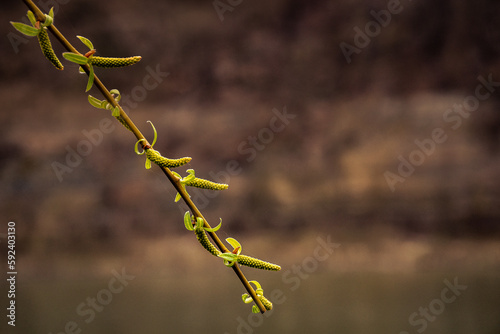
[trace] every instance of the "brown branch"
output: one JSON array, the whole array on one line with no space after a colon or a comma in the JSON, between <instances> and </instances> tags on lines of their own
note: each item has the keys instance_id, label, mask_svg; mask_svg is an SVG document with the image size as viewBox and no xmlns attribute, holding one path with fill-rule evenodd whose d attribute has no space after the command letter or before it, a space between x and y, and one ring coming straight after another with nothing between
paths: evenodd
<instances>
[{"instance_id":1,"label":"brown branch","mask_svg":"<svg viewBox=\"0 0 500 334\"><path fill-rule=\"evenodd\" d=\"M118 107L120 112L120 116L128 126L138 140L144 140L143 145L150 145L144 136L123 109L96 75L94 75L94 84L99 90L108 102L114 107ZM210 228L208 221L203 216L190 197L186 190L182 187L179 179L167 168L159 166L187 205L195 217L203 218L205 223L205 227ZM246 278L236 262L232 267L235 273L262 313L266 311L265 307L257 296L255 291ZM81 54L64 36L53 24L47 28L64 47L67 51L79 54ZM42 22L45 21L45 14L34 4L32 0L22 0L26 5L34 14L37 20ZM224 253L229 251L214 232L208 232L210 236L219 249ZM88 76L91 68L87 65L80 65Z\"/></svg>"}]
</instances>

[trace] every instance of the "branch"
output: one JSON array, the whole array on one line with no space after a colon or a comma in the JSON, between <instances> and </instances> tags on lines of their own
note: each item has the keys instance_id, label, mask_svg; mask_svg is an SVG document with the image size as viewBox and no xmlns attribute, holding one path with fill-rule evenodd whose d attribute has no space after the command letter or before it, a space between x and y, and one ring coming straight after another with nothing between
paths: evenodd
<instances>
[{"instance_id":1,"label":"branch","mask_svg":"<svg viewBox=\"0 0 500 334\"><path fill-rule=\"evenodd\" d=\"M120 112L120 116L138 140L142 140L143 145L150 145L144 136L119 104L113 97L110 92L99 79L95 74L94 79L94 84L99 90L105 99L114 107L118 107ZM166 176L180 195L195 217L199 217L203 219L207 228L211 228L207 221L191 199L187 192L181 184L179 179L168 168L164 167L158 166ZM257 295L255 291L246 278L236 262L232 268L239 279L258 307L261 313L265 313L266 309ZM79 54L81 54L64 36L53 24L47 27L54 36L64 47L67 51ZM34 14L37 20L42 22L45 21L45 14L30 0L22 0L26 5ZM208 232L208 233L221 252L226 253L229 251L216 234L215 232ZM89 65L81 65L86 74L90 75L90 69Z\"/></svg>"}]
</instances>

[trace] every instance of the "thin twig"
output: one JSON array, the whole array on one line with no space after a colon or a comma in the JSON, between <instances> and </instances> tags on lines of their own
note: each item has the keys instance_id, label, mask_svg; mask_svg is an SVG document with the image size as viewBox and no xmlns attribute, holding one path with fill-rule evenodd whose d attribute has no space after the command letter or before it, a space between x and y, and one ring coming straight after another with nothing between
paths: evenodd
<instances>
[{"instance_id":1,"label":"thin twig","mask_svg":"<svg viewBox=\"0 0 500 334\"><path fill-rule=\"evenodd\" d=\"M94 77L94 84L99 90L108 102L114 107L118 107L120 112L120 116L128 126L138 140L144 140L142 144L149 145L149 143L144 136L123 109L96 75ZM181 185L180 181L168 168L159 166L159 167L167 177L177 191L180 195L195 217L203 218L206 227L211 228L207 221L191 199L188 193ZM237 263L233 264L232 268L262 313L266 311L265 307L257 296L255 291L246 278ZM53 24L47 27L60 43L70 52L81 54L64 36ZM34 14L37 20L42 22L45 20L45 16L41 10L34 4L32 0L22 0ZM213 231L208 233L222 253L230 252ZM88 76L91 70L88 65L80 65Z\"/></svg>"}]
</instances>

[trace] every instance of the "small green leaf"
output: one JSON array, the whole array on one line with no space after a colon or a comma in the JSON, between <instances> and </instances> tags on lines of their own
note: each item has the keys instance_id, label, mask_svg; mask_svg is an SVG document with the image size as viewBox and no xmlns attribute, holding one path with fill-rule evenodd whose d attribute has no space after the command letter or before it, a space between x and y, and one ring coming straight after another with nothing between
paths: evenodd
<instances>
[{"instance_id":1,"label":"small green leaf","mask_svg":"<svg viewBox=\"0 0 500 334\"><path fill-rule=\"evenodd\" d=\"M93 66L90 65L89 68L90 68L89 77L86 89L86 92L90 90L93 84L94 80L94 73Z\"/></svg>"},{"instance_id":2,"label":"small green leaf","mask_svg":"<svg viewBox=\"0 0 500 334\"><path fill-rule=\"evenodd\" d=\"M28 9L27 16L33 26L33 28L36 24L36 19L33 12L29 10Z\"/></svg>"},{"instance_id":3,"label":"small green leaf","mask_svg":"<svg viewBox=\"0 0 500 334\"><path fill-rule=\"evenodd\" d=\"M43 24L42 23L42 27L47 27L53 24L53 17L49 16L50 15L45 15L45 20Z\"/></svg>"},{"instance_id":4,"label":"small green leaf","mask_svg":"<svg viewBox=\"0 0 500 334\"><path fill-rule=\"evenodd\" d=\"M192 225L191 215L190 214L187 210L184 216L184 222L186 229L190 230L188 231L193 231L194 229Z\"/></svg>"},{"instance_id":5,"label":"small green leaf","mask_svg":"<svg viewBox=\"0 0 500 334\"><path fill-rule=\"evenodd\" d=\"M153 129L154 133L154 137L153 141L151 145L153 147L157 140L157 132L152 122L148 120L147 123L148 121L151 125Z\"/></svg>"},{"instance_id":6,"label":"small green leaf","mask_svg":"<svg viewBox=\"0 0 500 334\"><path fill-rule=\"evenodd\" d=\"M96 108L101 109L102 109L102 105L104 101L100 100L96 98L91 95L89 95L88 98L89 103Z\"/></svg>"},{"instance_id":7,"label":"small green leaf","mask_svg":"<svg viewBox=\"0 0 500 334\"><path fill-rule=\"evenodd\" d=\"M211 228L206 228L204 229L208 232L214 232L218 231L221 227L222 221L222 219L220 219L220 223L215 227Z\"/></svg>"},{"instance_id":8,"label":"small green leaf","mask_svg":"<svg viewBox=\"0 0 500 334\"><path fill-rule=\"evenodd\" d=\"M120 108L117 106L113 108L112 115L114 117L120 117Z\"/></svg>"},{"instance_id":9,"label":"small green leaf","mask_svg":"<svg viewBox=\"0 0 500 334\"><path fill-rule=\"evenodd\" d=\"M94 50L94 44L90 41L91 40L82 36L76 36L86 46L91 50Z\"/></svg>"},{"instance_id":10,"label":"small green leaf","mask_svg":"<svg viewBox=\"0 0 500 334\"><path fill-rule=\"evenodd\" d=\"M110 92L110 94L115 95L117 96L113 98L116 100L114 101L119 102L121 99L121 94L118 89L113 89Z\"/></svg>"},{"instance_id":11,"label":"small green leaf","mask_svg":"<svg viewBox=\"0 0 500 334\"><path fill-rule=\"evenodd\" d=\"M146 169L150 169L151 167L151 160L147 158L146 157L145 167Z\"/></svg>"},{"instance_id":12,"label":"small green leaf","mask_svg":"<svg viewBox=\"0 0 500 334\"><path fill-rule=\"evenodd\" d=\"M88 63L88 58L80 54L75 53L71 52L64 52L63 55L63 57L69 61L73 62L80 65L84 65Z\"/></svg>"},{"instance_id":13,"label":"small green leaf","mask_svg":"<svg viewBox=\"0 0 500 334\"><path fill-rule=\"evenodd\" d=\"M10 22L14 27L16 29L25 35L30 36L36 36L39 34L40 30L26 24L18 22Z\"/></svg>"},{"instance_id":14,"label":"small green leaf","mask_svg":"<svg viewBox=\"0 0 500 334\"><path fill-rule=\"evenodd\" d=\"M134 147L134 149L135 153L139 155L143 155L145 153L144 149L142 152L139 152L138 146L141 141L145 141L145 139L141 139L137 141Z\"/></svg>"},{"instance_id":15,"label":"small green leaf","mask_svg":"<svg viewBox=\"0 0 500 334\"><path fill-rule=\"evenodd\" d=\"M189 175L181 179L181 183L186 184L184 183L188 183L192 181L196 178L195 175L195 170L193 169L188 169L187 172Z\"/></svg>"},{"instance_id":16,"label":"small green leaf","mask_svg":"<svg viewBox=\"0 0 500 334\"><path fill-rule=\"evenodd\" d=\"M229 253L223 253L219 255L217 255L226 261L231 263L230 264L230 265L225 264L228 266L232 266L237 259L237 254Z\"/></svg>"},{"instance_id":17,"label":"small green leaf","mask_svg":"<svg viewBox=\"0 0 500 334\"><path fill-rule=\"evenodd\" d=\"M226 241L235 249L239 248L238 253L239 255L239 251L240 253L242 248L241 245L236 239L232 238L227 238Z\"/></svg>"},{"instance_id":18,"label":"small green leaf","mask_svg":"<svg viewBox=\"0 0 500 334\"><path fill-rule=\"evenodd\" d=\"M178 202L181 198L180 192L179 194L178 192L175 198L174 202Z\"/></svg>"},{"instance_id":19,"label":"small green leaf","mask_svg":"<svg viewBox=\"0 0 500 334\"><path fill-rule=\"evenodd\" d=\"M255 305L253 305L252 308L252 312L255 313L259 313L260 312L259 308Z\"/></svg>"},{"instance_id":20,"label":"small green leaf","mask_svg":"<svg viewBox=\"0 0 500 334\"><path fill-rule=\"evenodd\" d=\"M263 295L263 291L259 282L254 280L250 281L249 282L249 283L253 283L256 287L256 290L260 290L258 289L262 290L262 293Z\"/></svg>"},{"instance_id":21,"label":"small green leaf","mask_svg":"<svg viewBox=\"0 0 500 334\"><path fill-rule=\"evenodd\" d=\"M77 36L77 38L79 38L83 44L84 44L91 50L95 49L94 48L94 47L91 41L88 39L82 36Z\"/></svg>"},{"instance_id":22,"label":"small green leaf","mask_svg":"<svg viewBox=\"0 0 500 334\"><path fill-rule=\"evenodd\" d=\"M54 19L54 10L53 6L50 10L48 15L53 19Z\"/></svg>"}]
</instances>

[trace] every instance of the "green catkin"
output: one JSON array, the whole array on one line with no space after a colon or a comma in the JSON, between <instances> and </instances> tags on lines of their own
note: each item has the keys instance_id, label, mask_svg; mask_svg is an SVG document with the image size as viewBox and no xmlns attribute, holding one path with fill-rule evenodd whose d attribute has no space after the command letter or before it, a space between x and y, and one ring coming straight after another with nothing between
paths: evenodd
<instances>
[{"instance_id":1,"label":"green catkin","mask_svg":"<svg viewBox=\"0 0 500 334\"><path fill-rule=\"evenodd\" d=\"M132 65L140 61L143 58L140 56L136 56L124 58L105 57L93 56L89 58L89 63L93 65L98 67L109 68L123 67L127 66Z\"/></svg>"},{"instance_id":2,"label":"green catkin","mask_svg":"<svg viewBox=\"0 0 500 334\"><path fill-rule=\"evenodd\" d=\"M267 310L272 310L273 306L272 302L267 299L266 297L262 296L258 296L258 297L266 309Z\"/></svg>"},{"instance_id":3,"label":"green catkin","mask_svg":"<svg viewBox=\"0 0 500 334\"><path fill-rule=\"evenodd\" d=\"M228 188L227 184L216 183L211 181L199 178L194 178L193 180L185 182L185 185L195 187L206 189L219 190L224 190Z\"/></svg>"},{"instance_id":4,"label":"green catkin","mask_svg":"<svg viewBox=\"0 0 500 334\"><path fill-rule=\"evenodd\" d=\"M255 268L266 270L278 271L282 268L278 265L274 264L261 260L244 255L238 255L237 258L237 262L241 265L243 265Z\"/></svg>"},{"instance_id":5,"label":"green catkin","mask_svg":"<svg viewBox=\"0 0 500 334\"><path fill-rule=\"evenodd\" d=\"M39 41L40 46L44 55L57 69L62 70L64 68L62 64L57 57L53 49L48 35L47 30L44 26L40 31L37 36Z\"/></svg>"},{"instance_id":6,"label":"green catkin","mask_svg":"<svg viewBox=\"0 0 500 334\"><path fill-rule=\"evenodd\" d=\"M203 247L208 251L215 256L217 256L222 253L210 242L210 241L203 228L204 227L195 227L194 231L198 240Z\"/></svg>"},{"instance_id":7,"label":"green catkin","mask_svg":"<svg viewBox=\"0 0 500 334\"><path fill-rule=\"evenodd\" d=\"M186 164L190 162L192 158L190 157L185 157L177 159L169 159L164 157L157 151L151 148L150 149L146 149L146 155L149 160L162 167L173 168L175 168Z\"/></svg>"}]
</instances>

